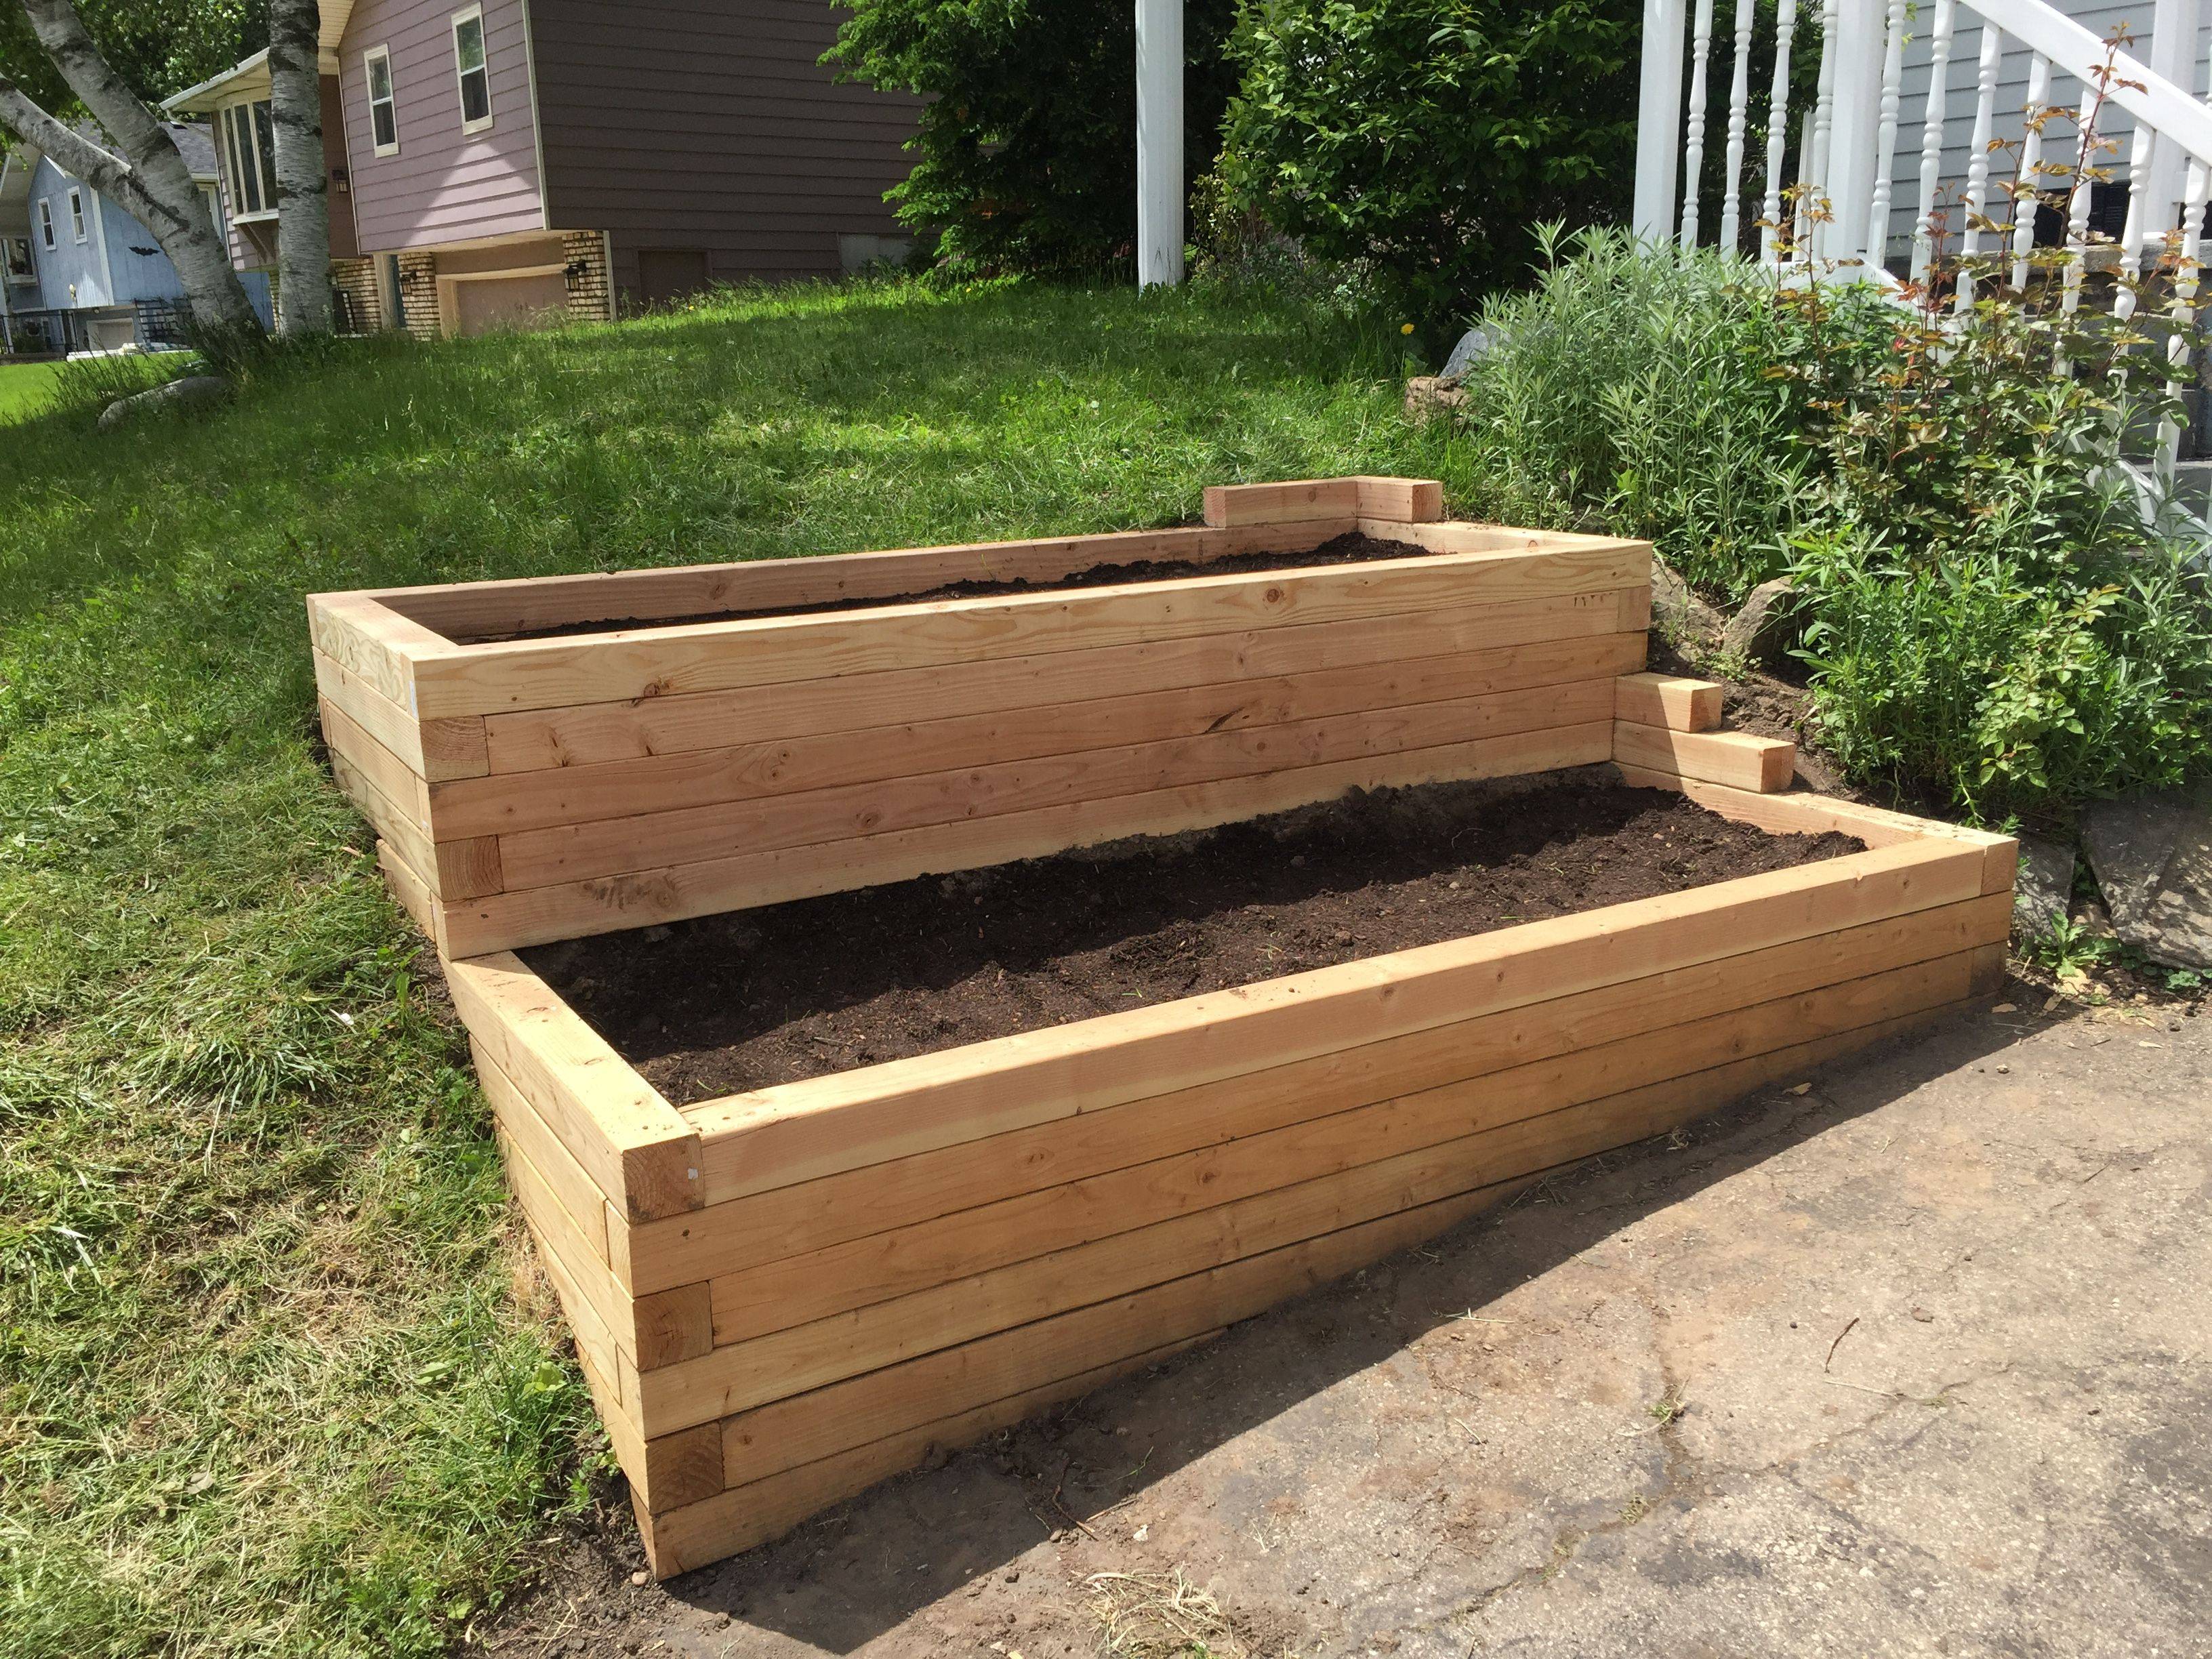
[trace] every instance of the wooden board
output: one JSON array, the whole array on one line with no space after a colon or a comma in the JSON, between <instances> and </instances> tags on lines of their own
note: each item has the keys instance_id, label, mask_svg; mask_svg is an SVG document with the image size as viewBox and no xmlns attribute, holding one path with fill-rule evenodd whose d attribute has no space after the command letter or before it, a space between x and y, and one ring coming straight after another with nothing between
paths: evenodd
<instances>
[{"instance_id":1,"label":"wooden board","mask_svg":"<svg viewBox=\"0 0 2212 1659\"><path fill-rule=\"evenodd\" d=\"M1791 742L1742 732L1680 731L1621 720L1615 724L1614 759L1625 764L1759 793L1771 793L1788 788L1795 775L1796 748Z\"/></svg>"},{"instance_id":2,"label":"wooden board","mask_svg":"<svg viewBox=\"0 0 2212 1659\"><path fill-rule=\"evenodd\" d=\"M1395 787L1598 763L1611 753L1610 724L1591 724L1279 771L1098 801L1079 801L1026 811L529 889L445 906L441 914L449 954L472 955L626 928L1053 854L1130 836L1173 834L1334 799L1352 788Z\"/></svg>"},{"instance_id":3,"label":"wooden board","mask_svg":"<svg viewBox=\"0 0 2212 1659\"><path fill-rule=\"evenodd\" d=\"M1353 518L1359 516L1361 489L1356 478L1339 478L1207 487L1204 493L1204 519L1209 526L1289 523L1304 520Z\"/></svg>"},{"instance_id":4,"label":"wooden board","mask_svg":"<svg viewBox=\"0 0 2212 1659\"><path fill-rule=\"evenodd\" d=\"M666 795L635 789L622 816L620 795L603 793L587 804L590 817L503 834L497 842L506 889L510 891L778 849L855 840L940 823L1016 815L1065 803L1113 799L1366 758L1375 759L1516 734L1596 724L1611 718L1612 682L1595 680L1481 696L1340 714L1276 726L1234 727L1160 741L1049 754L997 764L967 763L789 794L757 793L659 811ZM846 745L849 758L874 772L899 763L894 755L853 741ZM743 775L719 787L744 787ZM447 898L470 896L441 888Z\"/></svg>"},{"instance_id":5,"label":"wooden board","mask_svg":"<svg viewBox=\"0 0 2212 1659\"><path fill-rule=\"evenodd\" d=\"M683 1113L702 1133L702 1192L709 1204L921 1152L1364 1042L1978 896L1983 863L1979 850L1923 841L1333 967L1278 980L686 1107Z\"/></svg>"},{"instance_id":6,"label":"wooden board","mask_svg":"<svg viewBox=\"0 0 2212 1659\"><path fill-rule=\"evenodd\" d=\"M725 611L835 605L910 594L961 581L1050 581L1103 564L1200 562L1251 551L1299 553L1355 527L1349 512L1337 521L1231 529L1190 527L775 558L385 590L372 597L451 641L601 623L616 624L706 616Z\"/></svg>"},{"instance_id":7,"label":"wooden board","mask_svg":"<svg viewBox=\"0 0 2212 1659\"><path fill-rule=\"evenodd\" d=\"M1561 681L1602 675L1556 671L1542 647L1643 634L1649 623L1648 589L1626 588L1528 601L1443 607L1425 614L1233 633L732 690L495 714L485 720L491 770L506 774L898 726L924 710L933 720L994 715L1103 698L1352 671L1407 659L1460 659L1498 678L1492 689L1510 690L1519 653L1531 653L1522 671Z\"/></svg>"},{"instance_id":8,"label":"wooden board","mask_svg":"<svg viewBox=\"0 0 2212 1659\"><path fill-rule=\"evenodd\" d=\"M1617 683L1616 716L1623 721L1683 732L1705 732L1718 726L1723 715L1725 688L1718 683L1660 673L1638 672L1622 676Z\"/></svg>"},{"instance_id":9,"label":"wooden board","mask_svg":"<svg viewBox=\"0 0 2212 1659\"><path fill-rule=\"evenodd\" d=\"M413 659L410 706L422 717L466 715L699 691L1235 632L1240 629L1424 612L1435 607L1549 598L1644 585L1650 561L1638 544L1603 544L1570 550L1440 556L1251 575L1218 574L1031 594L889 605L867 610L621 630L584 637L453 647Z\"/></svg>"},{"instance_id":10,"label":"wooden board","mask_svg":"<svg viewBox=\"0 0 2212 1659\"><path fill-rule=\"evenodd\" d=\"M1098 751L1402 708L1487 698L1497 714L1547 708L1551 687L1570 703L1548 703L1554 726L1604 718L1587 688L1611 679L1613 664L1642 654L1638 635L1620 634L1460 656L1426 658L1111 697L1078 697L1053 704L587 763L565 765L430 785L422 811L440 840L490 836L932 774L953 768Z\"/></svg>"},{"instance_id":11,"label":"wooden board","mask_svg":"<svg viewBox=\"0 0 2212 1659\"><path fill-rule=\"evenodd\" d=\"M956 1275L1109 1236L1163 1217L1293 1182L1485 1118L1500 1121L1531 1093L1565 1099L1593 1067L1659 1064L1734 1011L2002 940L2008 919L1999 895L1352 1048L759 1195L700 1212L687 1238L632 1243L655 1273L713 1276L716 1339L731 1342L885 1299ZM1436 1079L1489 1078L1491 1091L1466 1106ZM1740 1035L1759 1024L1748 1016L1729 1028ZM1545 1065L1573 1055L1574 1067Z\"/></svg>"}]
</instances>

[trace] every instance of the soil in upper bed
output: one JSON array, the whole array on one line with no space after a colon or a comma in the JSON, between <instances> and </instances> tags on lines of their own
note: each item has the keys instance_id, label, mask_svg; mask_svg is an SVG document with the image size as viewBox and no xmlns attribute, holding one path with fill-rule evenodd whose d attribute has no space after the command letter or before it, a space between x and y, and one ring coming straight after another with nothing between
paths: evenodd
<instances>
[{"instance_id":1,"label":"soil in upper bed","mask_svg":"<svg viewBox=\"0 0 2212 1659\"><path fill-rule=\"evenodd\" d=\"M1777 836L1717 816L1671 792L1629 788L1579 772L1358 793L1331 804L1175 837L1135 839L1068 854L533 949L521 954L665 1096L680 1104L929 1052L1863 850L1860 841L1838 834Z\"/></svg>"},{"instance_id":2,"label":"soil in upper bed","mask_svg":"<svg viewBox=\"0 0 2212 1659\"><path fill-rule=\"evenodd\" d=\"M1042 592L1116 584L1162 580L1187 576L1237 574L1433 556L1431 550L1403 541L1384 540L1352 531L1303 552L1259 551L1205 560L1145 561L1097 565L1053 580L965 580L902 594L755 610L732 610L674 617L644 617L596 620L512 634L456 635L459 643L482 643L572 637L632 628L672 626L869 609L937 599Z\"/></svg>"}]
</instances>

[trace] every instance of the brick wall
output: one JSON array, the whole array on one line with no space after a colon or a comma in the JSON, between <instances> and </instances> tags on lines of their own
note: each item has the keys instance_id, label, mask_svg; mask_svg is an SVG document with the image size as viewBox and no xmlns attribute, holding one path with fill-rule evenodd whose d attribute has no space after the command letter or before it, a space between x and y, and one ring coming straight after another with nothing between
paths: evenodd
<instances>
[{"instance_id":1,"label":"brick wall","mask_svg":"<svg viewBox=\"0 0 2212 1659\"><path fill-rule=\"evenodd\" d=\"M364 334L381 331L390 326L388 315L379 296L374 260L368 258L333 259L331 265L331 284L344 295L350 310L350 331Z\"/></svg>"},{"instance_id":2,"label":"brick wall","mask_svg":"<svg viewBox=\"0 0 2212 1659\"><path fill-rule=\"evenodd\" d=\"M441 333L436 275L438 260L433 252L404 252L399 254L401 307L407 332L420 340L435 340Z\"/></svg>"},{"instance_id":3,"label":"brick wall","mask_svg":"<svg viewBox=\"0 0 2212 1659\"><path fill-rule=\"evenodd\" d=\"M569 233L563 237L563 258L569 265L582 264L586 268L582 276L570 278L568 313L571 319L586 321L610 321L613 317L612 289L605 237L600 232Z\"/></svg>"}]
</instances>

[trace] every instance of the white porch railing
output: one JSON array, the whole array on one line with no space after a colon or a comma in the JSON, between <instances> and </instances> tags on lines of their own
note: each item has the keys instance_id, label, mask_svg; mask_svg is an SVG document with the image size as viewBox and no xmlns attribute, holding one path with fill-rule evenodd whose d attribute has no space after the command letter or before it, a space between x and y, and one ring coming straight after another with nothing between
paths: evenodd
<instances>
[{"instance_id":1,"label":"white porch railing","mask_svg":"<svg viewBox=\"0 0 2212 1659\"><path fill-rule=\"evenodd\" d=\"M2021 185L2064 192L2063 305L2079 305L2091 246L2116 246L2118 268L2131 278L2174 250L2170 308L2177 319L2194 316L2200 234L2212 185L2212 106L2196 92L2203 83L2197 0L2146 0L2148 28L2120 51L2046 0L1933 0L1932 13L1897 0L1816 0L1821 52L1816 91L1790 144L1792 51L1802 34L1799 0L1777 0L1767 62L1753 64L1756 0L1735 0L1717 243L1773 265L1792 259L1822 271L1897 265L1905 276L1926 276L1942 231L1966 263L1954 287L1960 310L1973 303L1972 256L2002 254L1973 224L1978 216L2012 226L2012 281L2025 285L2037 234L2033 200L2006 201L2002 184L2017 167ZM1714 42L1713 0L1645 0L1634 220L1639 236L1699 242L1701 197L1710 184L1705 142ZM2092 234L2093 180L2076 164L2081 131L2094 118L2101 136L2133 138L2125 166L2126 220L2118 236ZM1950 86L1962 29L1974 30L1971 129L1963 143L1947 141L1954 122ZM1764 149L1756 188L1746 153L1755 84L1766 89ZM1919 104L1917 163L1899 161L1909 66ZM2025 99L2004 107L2005 68L2027 56ZM2168 337L2169 374L2179 383L2190 368L2179 331ZM1792 218L1784 188L1785 151L1795 151L1798 206ZM2177 434L2169 428L2160 441L2160 470L2170 473ZM2118 284L2112 304L2124 317L2136 303L2131 286ZM2018 155L1992 161L1991 140L2016 138ZM1746 245L1745 225L1759 224L1755 252ZM2038 118L2057 104L2069 112ZM2045 161L2063 171L2038 174Z\"/></svg>"}]
</instances>

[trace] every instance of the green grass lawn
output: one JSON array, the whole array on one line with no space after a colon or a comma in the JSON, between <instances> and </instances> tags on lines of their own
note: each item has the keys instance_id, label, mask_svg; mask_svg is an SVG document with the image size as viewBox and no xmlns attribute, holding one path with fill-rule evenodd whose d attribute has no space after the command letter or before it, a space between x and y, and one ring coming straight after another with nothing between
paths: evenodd
<instances>
[{"instance_id":1,"label":"green grass lawn","mask_svg":"<svg viewBox=\"0 0 2212 1659\"><path fill-rule=\"evenodd\" d=\"M604 328L437 346L367 345L264 375L211 419L159 418L106 440L73 413L27 424L0 451L0 1650L12 1656L435 1651L460 1639L580 1504L600 1443L506 1204L483 1108L456 1024L423 990L420 945L378 884L364 829L333 788L319 754L301 594L314 590L1142 526L1194 517L1204 483L1355 471L1450 473L1439 440L1407 428L1387 344L1298 312L1218 295L861 288L732 295L683 314Z\"/></svg>"},{"instance_id":2,"label":"green grass lawn","mask_svg":"<svg viewBox=\"0 0 2212 1659\"><path fill-rule=\"evenodd\" d=\"M52 362L0 363L0 425L18 422L39 412L62 365Z\"/></svg>"}]
</instances>

